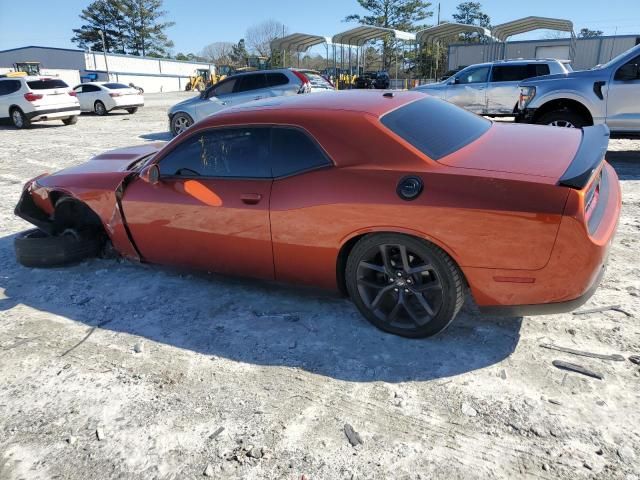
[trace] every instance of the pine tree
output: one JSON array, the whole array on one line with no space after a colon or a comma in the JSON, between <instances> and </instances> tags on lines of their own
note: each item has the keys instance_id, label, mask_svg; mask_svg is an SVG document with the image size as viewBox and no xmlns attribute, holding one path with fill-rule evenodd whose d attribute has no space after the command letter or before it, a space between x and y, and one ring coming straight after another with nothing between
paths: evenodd
<instances>
[{"instance_id":1,"label":"pine tree","mask_svg":"<svg viewBox=\"0 0 640 480\"><path fill-rule=\"evenodd\" d=\"M77 29L73 29L74 36L71 40L81 48L96 51L103 51L103 44L100 32L104 33L104 43L107 52L122 53L126 53L126 36L124 30L124 17L118 6L117 2L113 2L106 0L95 0L83 10L79 17L87 23Z\"/></svg>"}]
</instances>

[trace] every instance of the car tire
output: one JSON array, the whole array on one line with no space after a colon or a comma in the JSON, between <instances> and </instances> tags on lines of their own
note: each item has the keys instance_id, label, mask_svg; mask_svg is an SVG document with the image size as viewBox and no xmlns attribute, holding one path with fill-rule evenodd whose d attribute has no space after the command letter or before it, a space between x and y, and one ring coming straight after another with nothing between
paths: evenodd
<instances>
[{"instance_id":1,"label":"car tire","mask_svg":"<svg viewBox=\"0 0 640 480\"><path fill-rule=\"evenodd\" d=\"M76 124L78 120L78 116L73 116L63 119L62 118L62 122L65 124L63 125L72 125Z\"/></svg>"},{"instance_id":2,"label":"car tire","mask_svg":"<svg viewBox=\"0 0 640 480\"><path fill-rule=\"evenodd\" d=\"M17 261L24 266L32 268L53 268L78 263L86 259L98 256L102 249L104 242L103 236L92 234L83 234L70 229L57 236L50 236L38 229L32 229L21 233L14 240L14 246Z\"/></svg>"},{"instance_id":3,"label":"car tire","mask_svg":"<svg viewBox=\"0 0 640 480\"><path fill-rule=\"evenodd\" d=\"M171 119L170 127L172 135L176 136L185 131L192 126L194 122L191 116L185 113L181 112L174 115Z\"/></svg>"},{"instance_id":4,"label":"car tire","mask_svg":"<svg viewBox=\"0 0 640 480\"><path fill-rule=\"evenodd\" d=\"M555 110L542 115L535 123L539 124L564 128L581 128L587 125L589 123L582 116L568 109L562 109L560 110Z\"/></svg>"},{"instance_id":5,"label":"car tire","mask_svg":"<svg viewBox=\"0 0 640 480\"><path fill-rule=\"evenodd\" d=\"M98 101L95 102L94 107L94 111L97 115L102 116L106 115L108 112L103 102L102 102L98 100Z\"/></svg>"},{"instance_id":6,"label":"car tire","mask_svg":"<svg viewBox=\"0 0 640 480\"><path fill-rule=\"evenodd\" d=\"M138 107L133 107L135 108L128 108L127 111L129 114L134 114L138 111Z\"/></svg>"},{"instance_id":7,"label":"car tire","mask_svg":"<svg viewBox=\"0 0 640 480\"><path fill-rule=\"evenodd\" d=\"M368 234L354 246L348 257L345 275L347 290L353 302L365 318L378 328L390 333L411 338L421 338L435 335L444 330L455 318L464 303L464 290L462 274L450 256L440 248L423 240L405 234Z\"/></svg>"},{"instance_id":8,"label":"car tire","mask_svg":"<svg viewBox=\"0 0 640 480\"><path fill-rule=\"evenodd\" d=\"M30 121L22 111L19 107L14 107L11 111L11 120L14 127L18 129L28 128L32 125Z\"/></svg>"}]
</instances>

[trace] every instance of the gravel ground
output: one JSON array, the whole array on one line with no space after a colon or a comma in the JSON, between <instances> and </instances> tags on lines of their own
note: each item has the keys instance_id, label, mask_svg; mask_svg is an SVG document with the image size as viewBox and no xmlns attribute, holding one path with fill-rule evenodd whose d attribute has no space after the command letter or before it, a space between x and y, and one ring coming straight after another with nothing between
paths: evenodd
<instances>
[{"instance_id":1,"label":"gravel ground","mask_svg":"<svg viewBox=\"0 0 640 480\"><path fill-rule=\"evenodd\" d=\"M628 313L611 310L593 314L501 319L478 315L470 302L445 334L435 339L412 341L381 333L363 320L349 301L327 292L164 269L115 260L95 260L70 268L45 271L17 266L12 247L14 235L29 225L12 215L23 182L41 173L77 164L106 149L168 138L165 109L186 94L146 95L147 106L136 114L116 113L104 118L84 114L75 127L52 121L22 132L0 126L0 479L185 479L189 478L296 479L611 478L632 480L640 476L640 367L627 360L618 362L575 356L538 347L543 342L604 354L640 355L640 266L638 257L640 222L640 141L612 140L609 157L620 175L624 196L623 211L607 274L600 289L585 308L618 304ZM574 362L604 374L604 381L564 372L550 364L556 359Z\"/></svg>"}]
</instances>

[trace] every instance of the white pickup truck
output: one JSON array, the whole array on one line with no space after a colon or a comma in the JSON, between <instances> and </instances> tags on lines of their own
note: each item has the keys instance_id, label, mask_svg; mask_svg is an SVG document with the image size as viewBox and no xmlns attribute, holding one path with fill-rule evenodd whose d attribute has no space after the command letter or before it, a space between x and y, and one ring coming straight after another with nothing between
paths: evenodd
<instances>
[{"instance_id":1,"label":"white pickup truck","mask_svg":"<svg viewBox=\"0 0 640 480\"><path fill-rule=\"evenodd\" d=\"M517 121L573 128L606 123L612 134L631 136L640 135L640 44L607 62L590 70L572 72L556 75L549 75L522 81L520 85L520 95Z\"/></svg>"}]
</instances>

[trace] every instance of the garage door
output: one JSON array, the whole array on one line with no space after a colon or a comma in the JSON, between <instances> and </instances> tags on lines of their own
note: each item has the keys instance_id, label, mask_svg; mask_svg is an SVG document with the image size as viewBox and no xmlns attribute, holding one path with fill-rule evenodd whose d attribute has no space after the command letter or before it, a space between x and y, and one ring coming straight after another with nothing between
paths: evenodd
<instances>
[{"instance_id":1,"label":"garage door","mask_svg":"<svg viewBox=\"0 0 640 480\"><path fill-rule=\"evenodd\" d=\"M569 60L569 55L570 49L569 45L559 45L557 46L542 46L536 47L536 58L539 59L551 58L563 60Z\"/></svg>"}]
</instances>

